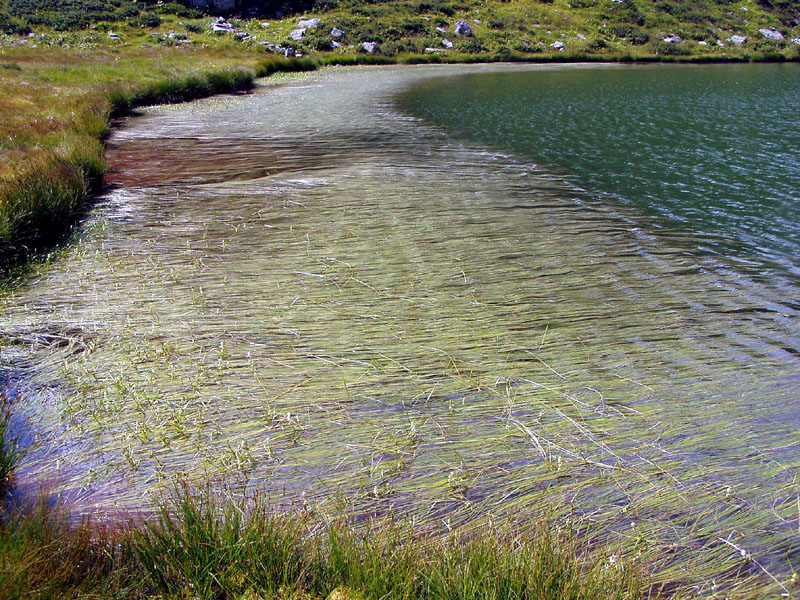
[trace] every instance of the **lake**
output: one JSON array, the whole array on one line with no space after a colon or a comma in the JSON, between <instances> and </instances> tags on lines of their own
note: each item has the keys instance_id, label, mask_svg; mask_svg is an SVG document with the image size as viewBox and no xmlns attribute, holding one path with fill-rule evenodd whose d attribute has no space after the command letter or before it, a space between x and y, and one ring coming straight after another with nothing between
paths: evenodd
<instances>
[{"instance_id":1,"label":"lake","mask_svg":"<svg viewBox=\"0 0 800 600\"><path fill-rule=\"evenodd\" d=\"M324 514L392 515L443 531L492 521L521 520L544 512L652 562L656 580L710 594L713 586L775 593L764 568L783 582L799 564L798 515L800 336L798 329L798 110L800 79L797 65L671 66L489 66L328 69L260 88L253 94L150 109L118 126L109 141L110 189L73 242L2 300L3 384L15 403L14 425L26 447L17 482L23 493L46 483L82 512L113 516L147 509L178 477L270 496L277 506L311 504Z\"/></svg>"}]
</instances>

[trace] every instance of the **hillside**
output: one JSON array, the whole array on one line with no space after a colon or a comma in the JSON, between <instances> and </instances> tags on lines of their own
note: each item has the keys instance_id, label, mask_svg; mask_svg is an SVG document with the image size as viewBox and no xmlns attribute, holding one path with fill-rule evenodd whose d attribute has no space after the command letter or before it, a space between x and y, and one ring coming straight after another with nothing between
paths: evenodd
<instances>
[{"instance_id":1,"label":"hillside","mask_svg":"<svg viewBox=\"0 0 800 600\"><path fill-rule=\"evenodd\" d=\"M705 56L714 58L768 56L795 59L800 55L800 2L761 0L656 0L538 0L391 0L385 1L337 0L252 2L247 0L186 0L185 4L126 0L5 0L0 11L0 28L5 34L3 45L24 43L16 37L35 33L30 42L45 45L140 45L213 44L221 37L283 53L287 48L304 53L403 55L513 55L522 58L582 56L619 57ZM225 16L232 27L212 27L216 16ZM459 36L454 28L462 20L470 30ZM301 19L316 19L299 27Z\"/></svg>"}]
</instances>

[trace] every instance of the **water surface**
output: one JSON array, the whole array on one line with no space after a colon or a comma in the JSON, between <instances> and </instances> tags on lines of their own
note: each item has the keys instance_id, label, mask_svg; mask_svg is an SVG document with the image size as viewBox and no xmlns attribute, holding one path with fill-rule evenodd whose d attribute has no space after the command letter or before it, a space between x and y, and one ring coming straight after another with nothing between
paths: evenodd
<instances>
[{"instance_id":1,"label":"water surface","mask_svg":"<svg viewBox=\"0 0 800 600\"><path fill-rule=\"evenodd\" d=\"M800 560L797 533L798 328L790 278L766 278L721 266L717 256L686 252L690 236L664 236L648 228L648 213L635 203L605 202L605 193L518 152L460 137L397 108L394 96L426 78L476 72L534 72L545 77L620 77L625 67L482 67L339 69L316 73L248 95L149 110L116 129L108 148L116 187L97 208L78 241L2 302L2 360L7 393L15 397L16 426L27 446L18 481L24 491L46 482L83 510L109 513L145 509L177 477L218 481L286 503L321 503L321 511L394 515L443 529L535 514L542 509L586 527L587 533L653 559L659 581L697 587L704 594L714 585L767 590L769 582L754 562L744 562L732 544L745 549L783 581Z\"/></svg>"}]
</instances>

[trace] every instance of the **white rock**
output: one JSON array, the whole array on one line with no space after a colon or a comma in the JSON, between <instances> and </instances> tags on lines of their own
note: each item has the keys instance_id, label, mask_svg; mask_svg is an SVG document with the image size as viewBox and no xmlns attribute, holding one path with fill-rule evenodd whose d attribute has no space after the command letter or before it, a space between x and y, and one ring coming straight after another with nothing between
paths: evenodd
<instances>
[{"instance_id":1,"label":"white rock","mask_svg":"<svg viewBox=\"0 0 800 600\"><path fill-rule=\"evenodd\" d=\"M436 31L440 33L446 33L446 29L443 27L436 27Z\"/></svg>"},{"instance_id":2,"label":"white rock","mask_svg":"<svg viewBox=\"0 0 800 600\"><path fill-rule=\"evenodd\" d=\"M305 34L306 30L306 28L299 28L291 31L290 36L294 41L301 41L303 38Z\"/></svg>"},{"instance_id":3,"label":"white rock","mask_svg":"<svg viewBox=\"0 0 800 600\"><path fill-rule=\"evenodd\" d=\"M727 41L735 45L741 45L747 42L748 38L746 36L738 35L734 35L727 39Z\"/></svg>"},{"instance_id":4,"label":"white rock","mask_svg":"<svg viewBox=\"0 0 800 600\"><path fill-rule=\"evenodd\" d=\"M322 19L319 18L311 18L313 19L302 20L298 22L298 28L313 28L319 25Z\"/></svg>"},{"instance_id":5,"label":"white rock","mask_svg":"<svg viewBox=\"0 0 800 600\"><path fill-rule=\"evenodd\" d=\"M549 45L555 49L562 50L564 47L564 42L560 41L557 41Z\"/></svg>"},{"instance_id":6,"label":"white rock","mask_svg":"<svg viewBox=\"0 0 800 600\"><path fill-rule=\"evenodd\" d=\"M454 46L454 45L450 40L446 39L445 38L442 42L443 46L448 49L452 49Z\"/></svg>"},{"instance_id":7,"label":"white rock","mask_svg":"<svg viewBox=\"0 0 800 600\"><path fill-rule=\"evenodd\" d=\"M698 45L704 46L706 46L708 45L706 41L700 41L699 40Z\"/></svg>"},{"instance_id":8,"label":"white rock","mask_svg":"<svg viewBox=\"0 0 800 600\"><path fill-rule=\"evenodd\" d=\"M676 35L671 35L663 38L662 39L663 42L668 43L681 43L684 41L683 40L680 36Z\"/></svg>"},{"instance_id":9,"label":"white rock","mask_svg":"<svg viewBox=\"0 0 800 600\"><path fill-rule=\"evenodd\" d=\"M454 30L455 34L459 36L473 36L472 30L468 23L464 20L459 20L456 24Z\"/></svg>"},{"instance_id":10,"label":"white rock","mask_svg":"<svg viewBox=\"0 0 800 600\"><path fill-rule=\"evenodd\" d=\"M785 39L783 35L774 28L767 29L763 28L758 31L766 38L777 41L782 41Z\"/></svg>"},{"instance_id":11,"label":"white rock","mask_svg":"<svg viewBox=\"0 0 800 600\"><path fill-rule=\"evenodd\" d=\"M363 42L361 45L362 49L368 53L374 53L377 49L377 43L373 42Z\"/></svg>"},{"instance_id":12,"label":"white rock","mask_svg":"<svg viewBox=\"0 0 800 600\"><path fill-rule=\"evenodd\" d=\"M799 45L800 45L800 37L796 37L798 38L791 38L791 41L796 44Z\"/></svg>"},{"instance_id":13,"label":"white rock","mask_svg":"<svg viewBox=\"0 0 800 600\"><path fill-rule=\"evenodd\" d=\"M339 39L344 36L344 32L343 31L335 27L333 27L330 33L331 37L335 39Z\"/></svg>"},{"instance_id":14,"label":"white rock","mask_svg":"<svg viewBox=\"0 0 800 600\"><path fill-rule=\"evenodd\" d=\"M271 24L268 22L261 22L260 25L262 28L266 28L270 27Z\"/></svg>"},{"instance_id":15,"label":"white rock","mask_svg":"<svg viewBox=\"0 0 800 600\"><path fill-rule=\"evenodd\" d=\"M587 39L585 35L581 33L578 33L577 36L578 39L585 40Z\"/></svg>"}]
</instances>

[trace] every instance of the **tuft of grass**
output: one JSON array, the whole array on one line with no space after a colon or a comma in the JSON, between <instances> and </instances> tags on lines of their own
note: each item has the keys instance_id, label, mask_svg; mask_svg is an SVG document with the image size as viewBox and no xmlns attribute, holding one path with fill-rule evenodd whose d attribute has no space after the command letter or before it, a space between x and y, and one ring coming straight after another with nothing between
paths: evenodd
<instances>
[{"instance_id":1,"label":"tuft of grass","mask_svg":"<svg viewBox=\"0 0 800 600\"><path fill-rule=\"evenodd\" d=\"M11 479L17 460L17 450L15 440L12 439L10 433L10 401L5 393L0 392L0 497L2 497L10 486Z\"/></svg>"},{"instance_id":2,"label":"tuft of grass","mask_svg":"<svg viewBox=\"0 0 800 600\"><path fill-rule=\"evenodd\" d=\"M427 600L494 598L549 600L639 598L641 593L641 579L631 567L589 552L573 539L542 523L524 535L485 528L471 534L453 534L445 539L435 539L394 523L370 524L359 529L342 521L324 523L305 512L277 515L259 500L244 505L230 500L219 502L211 491L196 494L184 486L170 502L163 503L156 517L130 531L130 546L153 592L170 597L191 588L198 598L238 597L246 593L327 598L339 590L348 590L358 597Z\"/></svg>"},{"instance_id":3,"label":"tuft of grass","mask_svg":"<svg viewBox=\"0 0 800 600\"><path fill-rule=\"evenodd\" d=\"M358 527L340 519L329 523L306 512L274 513L263 500L219 500L210 488L198 493L183 485L172 498L162 503L155 515L112 532L92 526L88 520L72 524L65 508L42 497L30 506L13 506L0 516L0 589L3 599L85 597L100 598L184 597L188 589L197 600L251 597L324 599L469 600L481 599L550 600L620 600L640 598L644 588L637 572L629 565L578 545L575 540L543 523L523 535L486 528L468 534L455 534L441 540L395 523L369 523Z\"/></svg>"},{"instance_id":4,"label":"tuft of grass","mask_svg":"<svg viewBox=\"0 0 800 600\"><path fill-rule=\"evenodd\" d=\"M85 521L78 524L71 523L67 511L42 496L29 506L20 505L7 509L0 517L0 596L6 600L29 599L46 600L73 597L90 593L95 597L106 597L105 592L111 590L120 591L124 590L125 570L129 562L123 557L121 545L114 543L114 537L92 527Z\"/></svg>"}]
</instances>

